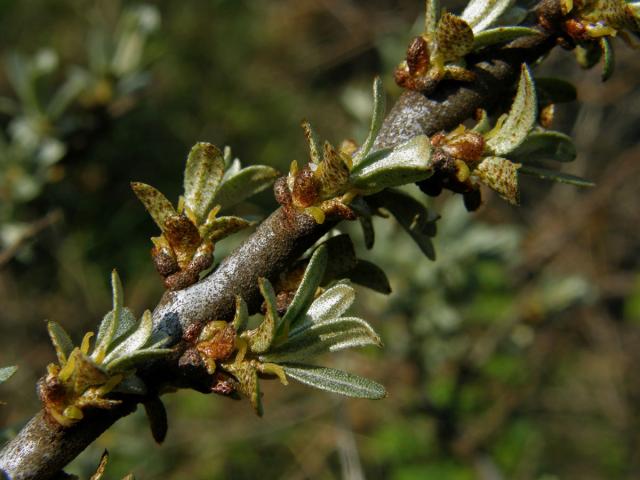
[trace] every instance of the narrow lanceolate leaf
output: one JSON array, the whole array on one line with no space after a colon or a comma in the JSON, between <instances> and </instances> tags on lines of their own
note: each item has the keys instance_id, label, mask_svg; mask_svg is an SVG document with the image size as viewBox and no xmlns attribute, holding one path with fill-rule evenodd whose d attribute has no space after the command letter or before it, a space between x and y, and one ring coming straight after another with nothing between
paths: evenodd
<instances>
[{"instance_id":1,"label":"narrow lanceolate leaf","mask_svg":"<svg viewBox=\"0 0 640 480\"><path fill-rule=\"evenodd\" d=\"M512 4L514 0L471 0L467 5L461 16L471 27L475 35L476 34L486 29L494 23Z\"/></svg>"},{"instance_id":2,"label":"narrow lanceolate leaf","mask_svg":"<svg viewBox=\"0 0 640 480\"><path fill-rule=\"evenodd\" d=\"M281 321L282 328L293 327L295 323L303 318L303 314L312 302L316 291L324 275L328 259L327 247L321 246L316 249L311 257L300 284L288 309Z\"/></svg>"},{"instance_id":3,"label":"narrow lanceolate leaf","mask_svg":"<svg viewBox=\"0 0 640 480\"><path fill-rule=\"evenodd\" d=\"M185 206L195 214L198 224L203 223L212 207L215 194L224 173L224 161L222 153L218 148L209 143L199 142L192 147L187 160L184 175L184 190Z\"/></svg>"},{"instance_id":4,"label":"narrow lanceolate leaf","mask_svg":"<svg viewBox=\"0 0 640 480\"><path fill-rule=\"evenodd\" d=\"M380 399L386 396L386 392L383 386L376 382L344 371L328 368L310 365L289 364L291 365L282 365L287 376L312 387L347 396L359 398L376 399Z\"/></svg>"},{"instance_id":5,"label":"narrow lanceolate leaf","mask_svg":"<svg viewBox=\"0 0 640 480\"><path fill-rule=\"evenodd\" d=\"M238 333L242 332L246 327L248 320L248 308L245 302L241 296L237 295L236 298L236 306L234 318L232 324L235 329Z\"/></svg>"},{"instance_id":6,"label":"narrow lanceolate leaf","mask_svg":"<svg viewBox=\"0 0 640 480\"><path fill-rule=\"evenodd\" d=\"M131 310L123 306L117 328L111 343L109 350L113 348L134 331L137 324L137 320ZM112 314L110 311L107 315Z\"/></svg>"},{"instance_id":7,"label":"narrow lanceolate leaf","mask_svg":"<svg viewBox=\"0 0 640 480\"><path fill-rule=\"evenodd\" d=\"M472 50L474 43L474 35L472 29L466 21L448 12L445 12L438 23L436 34L436 39L438 52L442 57L444 61L456 61L461 59Z\"/></svg>"},{"instance_id":8,"label":"narrow lanceolate leaf","mask_svg":"<svg viewBox=\"0 0 640 480\"><path fill-rule=\"evenodd\" d=\"M434 34L436 30L438 18L440 14L439 8L439 4L438 0L426 0L425 5L425 33L428 35Z\"/></svg>"},{"instance_id":9,"label":"narrow lanceolate leaf","mask_svg":"<svg viewBox=\"0 0 640 480\"><path fill-rule=\"evenodd\" d=\"M472 129L472 131L482 134L488 133L491 129L491 123L488 115L485 110L480 110L480 117L475 125Z\"/></svg>"},{"instance_id":10,"label":"narrow lanceolate leaf","mask_svg":"<svg viewBox=\"0 0 640 480\"><path fill-rule=\"evenodd\" d=\"M110 374L129 371L135 369L143 363L165 357L175 351L167 348L144 348L117 357L106 365L107 369Z\"/></svg>"},{"instance_id":11,"label":"narrow lanceolate leaf","mask_svg":"<svg viewBox=\"0 0 640 480\"><path fill-rule=\"evenodd\" d=\"M342 234L331 238L322 244L327 248L328 261L325 270L323 278L321 282L322 286L334 280L344 278L344 275L356 265L357 259L354 246L352 241L348 234Z\"/></svg>"},{"instance_id":12,"label":"narrow lanceolate leaf","mask_svg":"<svg viewBox=\"0 0 640 480\"><path fill-rule=\"evenodd\" d=\"M535 83L539 101L542 105L570 102L577 100L577 91L575 86L566 80L550 77L535 77Z\"/></svg>"},{"instance_id":13,"label":"narrow lanceolate leaf","mask_svg":"<svg viewBox=\"0 0 640 480\"><path fill-rule=\"evenodd\" d=\"M371 217L365 216L359 216L358 219L362 229L365 247L369 250L373 248L375 241L375 233Z\"/></svg>"},{"instance_id":14,"label":"narrow lanceolate leaf","mask_svg":"<svg viewBox=\"0 0 640 480\"><path fill-rule=\"evenodd\" d=\"M537 114L537 102L535 88L531 74L526 64L522 64L521 75L515 99L506 118L498 131L492 134L486 143L488 150L497 156L502 156L508 154L520 145L524 140L532 128L535 122Z\"/></svg>"},{"instance_id":15,"label":"narrow lanceolate leaf","mask_svg":"<svg viewBox=\"0 0 640 480\"><path fill-rule=\"evenodd\" d=\"M90 477L90 480L101 480L103 477L108 462L109 456L109 454L107 450L105 450L102 455L97 469L95 473Z\"/></svg>"},{"instance_id":16,"label":"narrow lanceolate leaf","mask_svg":"<svg viewBox=\"0 0 640 480\"><path fill-rule=\"evenodd\" d=\"M372 153L351 171L351 181L354 186L369 194L377 192L389 187L413 183L427 178L433 174L433 165L431 159L431 145L427 136L419 135L390 151Z\"/></svg>"},{"instance_id":17,"label":"narrow lanceolate leaf","mask_svg":"<svg viewBox=\"0 0 640 480\"><path fill-rule=\"evenodd\" d=\"M303 120L302 126L304 133L306 139L309 147L310 154L310 158L311 162L318 164L322 159L322 153L323 149L322 144L318 136L311 126L309 122Z\"/></svg>"},{"instance_id":18,"label":"narrow lanceolate leaf","mask_svg":"<svg viewBox=\"0 0 640 480\"><path fill-rule=\"evenodd\" d=\"M483 183L499 194L504 199L515 205L519 205L518 169L522 166L507 159L499 157L487 157L474 169L473 174L478 176L482 183Z\"/></svg>"},{"instance_id":19,"label":"narrow lanceolate leaf","mask_svg":"<svg viewBox=\"0 0 640 480\"><path fill-rule=\"evenodd\" d=\"M387 294L391 293L391 287L388 279L384 271L379 266L365 260L359 259L356 266L346 274L346 277L350 279L353 283L363 286L383 294Z\"/></svg>"},{"instance_id":20,"label":"narrow lanceolate leaf","mask_svg":"<svg viewBox=\"0 0 640 480\"><path fill-rule=\"evenodd\" d=\"M147 310L144 313L136 330L129 336L125 339L105 357L104 363L109 369L109 363L125 355L130 354L142 348L147 343L151 336L152 332L152 321L151 312Z\"/></svg>"},{"instance_id":21,"label":"narrow lanceolate leaf","mask_svg":"<svg viewBox=\"0 0 640 480\"><path fill-rule=\"evenodd\" d=\"M541 168L529 166L522 166L519 171L519 173L527 175L535 176L542 179L554 181L556 182L569 184L581 187L591 187L595 185L594 183L580 177L569 174Z\"/></svg>"},{"instance_id":22,"label":"narrow lanceolate leaf","mask_svg":"<svg viewBox=\"0 0 640 480\"><path fill-rule=\"evenodd\" d=\"M615 66L615 53L609 37L602 37L600 40L600 44L603 54L603 62L602 81L605 81L609 79L613 73Z\"/></svg>"},{"instance_id":23,"label":"narrow lanceolate leaf","mask_svg":"<svg viewBox=\"0 0 640 480\"><path fill-rule=\"evenodd\" d=\"M248 340L250 350L255 353L262 353L268 350L274 339L276 330L276 326L279 320L276 297L271 283L266 278L259 278L259 287L266 304L266 311L263 322L257 328L245 333Z\"/></svg>"},{"instance_id":24,"label":"narrow lanceolate leaf","mask_svg":"<svg viewBox=\"0 0 640 480\"><path fill-rule=\"evenodd\" d=\"M154 439L158 444L162 443L166 437L168 426L167 414L164 405L159 397L152 397L143 403L150 426L151 432Z\"/></svg>"},{"instance_id":25,"label":"narrow lanceolate leaf","mask_svg":"<svg viewBox=\"0 0 640 480\"><path fill-rule=\"evenodd\" d=\"M260 356L261 361L278 363L287 362L300 362L324 353L341 351L347 349L372 345L381 346L382 342L375 332L363 319L349 317L329 320L318 324L311 324L305 329L300 331L294 336L290 336L285 343L264 355Z\"/></svg>"},{"instance_id":26,"label":"narrow lanceolate leaf","mask_svg":"<svg viewBox=\"0 0 640 480\"><path fill-rule=\"evenodd\" d=\"M115 269L112 272L111 284L112 282L112 309L104 318L100 325L96 339L96 344L93 352L91 358L99 363L102 361L117 331L123 306L123 290L121 281Z\"/></svg>"},{"instance_id":27,"label":"narrow lanceolate leaf","mask_svg":"<svg viewBox=\"0 0 640 480\"><path fill-rule=\"evenodd\" d=\"M220 186L217 191L212 204L220 205L225 209L229 208L262 191L270 187L279 175L278 171L271 167L259 165L255 165L244 168L224 181Z\"/></svg>"},{"instance_id":28,"label":"narrow lanceolate leaf","mask_svg":"<svg viewBox=\"0 0 640 480\"><path fill-rule=\"evenodd\" d=\"M224 216L208 221L204 225L199 228L199 234L204 240L208 240L214 243L228 236L252 225L252 223L240 217L232 216Z\"/></svg>"},{"instance_id":29,"label":"narrow lanceolate leaf","mask_svg":"<svg viewBox=\"0 0 640 480\"><path fill-rule=\"evenodd\" d=\"M541 131L539 132L532 132L519 147L510 154L511 157L525 164L541 160L553 160L563 162L570 162L574 160L576 156L576 149L575 145L570 137L562 133L554 131Z\"/></svg>"},{"instance_id":30,"label":"narrow lanceolate leaf","mask_svg":"<svg viewBox=\"0 0 640 480\"><path fill-rule=\"evenodd\" d=\"M49 321L47 325L48 332L55 349L58 361L61 366L65 364L74 348L73 343L66 332L57 322Z\"/></svg>"},{"instance_id":31,"label":"narrow lanceolate leaf","mask_svg":"<svg viewBox=\"0 0 640 480\"><path fill-rule=\"evenodd\" d=\"M355 299L355 290L351 286L344 284L339 284L330 288L317 298L308 309L303 320L291 330L290 335L295 335L295 333L301 331L306 328L311 324L317 323L334 318L339 318L350 308Z\"/></svg>"},{"instance_id":32,"label":"narrow lanceolate leaf","mask_svg":"<svg viewBox=\"0 0 640 480\"><path fill-rule=\"evenodd\" d=\"M353 165L357 165L361 161L368 155L375 141L384 119L386 100L382 82L380 78L376 77L373 84L373 92L374 104L372 117L368 135L361 148L353 158Z\"/></svg>"},{"instance_id":33,"label":"narrow lanceolate leaf","mask_svg":"<svg viewBox=\"0 0 640 480\"><path fill-rule=\"evenodd\" d=\"M145 208L149 213L160 230L164 232L165 228L165 221L171 216L176 215L176 212L174 208L167 198L160 192L152 186L138 182L132 182L131 187L136 195L143 204Z\"/></svg>"},{"instance_id":34,"label":"narrow lanceolate leaf","mask_svg":"<svg viewBox=\"0 0 640 480\"><path fill-rule=\"evenodd\" d=\"M473 49L477 49L496 44L508 42L522 36L540 35L538 30L526 27L512 26L514 27L499 27L485 30L474 35Z\"/></svg>"},{"instance_id":35,"label":"narrow lanceolate leaf","mask_svg":"<svg viewBox=\"0 0 640 480\"><path fill-rule=\"evenodd\" d=\"M432 217L425 206L411 196L399 190L394 189L390 189L381 193L375 197L375 202L389 211L397 220L402 227L412 238L428 259L435 260L435 252L431 238L435 232L433 228L434 217Z\"/></svg>"},{"instance_id":36,"label":"narrow lanceolate leaf","mask_svg":"<svg viewBox=\"0 0 640 480\"><path fill-rule=\"evenodd\" d=\"M0 383L2 383L9 379L17 370L18 366L7 366L9 367L4 367L0 368Z\"/></svg>"}]
</instances>

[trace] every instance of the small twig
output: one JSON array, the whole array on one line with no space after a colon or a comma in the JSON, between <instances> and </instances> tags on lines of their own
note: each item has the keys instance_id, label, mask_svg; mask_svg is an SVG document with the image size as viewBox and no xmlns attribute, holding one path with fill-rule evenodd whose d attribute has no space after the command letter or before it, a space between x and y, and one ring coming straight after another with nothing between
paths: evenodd
<instances>
[{"instance_id":1,"label":"small twig","mask_svg":"<svg viewBox=\"0 0 640 480\"><path fill-rule=\"evenodd\" d=\"M20 250L27 242L36 236L45 229L60 221L63 216L61 210L57 209L48 213L43 217L29 224L27 229L14 241L14 243L0 252L0 269L4 267Z\"/></svg>"}]
</instances>

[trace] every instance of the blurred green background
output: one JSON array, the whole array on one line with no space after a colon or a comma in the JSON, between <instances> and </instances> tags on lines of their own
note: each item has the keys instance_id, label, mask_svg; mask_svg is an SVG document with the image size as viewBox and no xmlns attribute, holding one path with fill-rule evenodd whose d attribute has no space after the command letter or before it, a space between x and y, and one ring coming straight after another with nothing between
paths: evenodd
<instances>
[{"instance_id":1,"label":"blurred green background","mask_svg":"<svg viewBox=\"0 0 640 480\"><path fill-rule=\"evenodd\" d=\"M598 71L579 71L569 52L554 51L538 71L574 81L581 101L557 107L556 128L575 136L579 158L565 169L597 182L589 191L531 180L524 185L522 206L514 209L486 191L484 208L471 215L464 211L461 198L444 194L430 204L439 214L436 263L429 262L396 224L378 218L375 249L359 254L384 266L394 291L389 298L363 290L356 302L358 312L381 332L385 348L340 356L339 362L386 385L389 398L375 402L342 399L294 385L265 384L265 418L255 417L248 403L186 391L165 397L171 426L163 446L154 444L141 411L119 422L73 463L69 471L88 479L105 447L112 453L106 478L119 478L131 471L140 479L280 478L291 479L597 479L640 478L640 216L638 188L640 177L640 64L631 50L620 43L616 75L603 85ZM126 302L137 315L154 306L163 290L147 254L155 229L127 185L132 179L151 183L173 199L180 192L185 155L196 140L230 146L244 164L264 163L286 171L291 160L307 157L300 121L307 118L323 137L337 143L344 138L363 139L371 109L370 88L373 75L381 74L391 98L400 95L391 75L420 19L423 4L417 0L158 1L144 7L132 2L68 0L0 1L0 49L5 68L0 69L0 310L0 365L19 364L19 372L0 388L2 436L11 436L38 407L34 384L54 355L43 320L57 320L78 339L110 309L109 271L116 266L124 281ZM237 208L242 214L266 217L276 204L268 192ZM241 240L238 234L216 248L217 259ZM359 229L347 226L357 244L362 244Z\"/></svg>"}]
</instances>

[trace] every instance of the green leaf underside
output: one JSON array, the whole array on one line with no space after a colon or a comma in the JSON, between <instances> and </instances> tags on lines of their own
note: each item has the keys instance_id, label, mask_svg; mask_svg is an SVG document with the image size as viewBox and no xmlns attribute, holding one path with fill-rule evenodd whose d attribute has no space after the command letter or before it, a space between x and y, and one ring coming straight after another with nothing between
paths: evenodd
<instances>
[{"instance_id":1,"label":"green leaf underside","mask_svg":"<svg viewBox=\"0 0 640 480\"><path fill-rule=\"evenodd\" d=\"M467 22L471 27L475 35L484 30L495 22L512 4L514 0L470 0L460 17Z\"/></svg>"},{"instance_id":2,"label":"green leaf underside","mask_svg":"<svg viewBox=\"0 0 640 480\"><path fill-rule=\"evenodd\" d=\"M374 105L371 122L368 134L361 148L353 158L353 165L357 165L359 163L369 154L377 136L382 124L386 107L386 100L382 82L380 78L376 77L373 84L373 91Z\"/></svg>"},{"instance_id":3,"label":"green leaf underside","mask_svg":"<svg viewBox=\"0 0 640 480\"><path fill-rule=\"evenodd\" d=\"M390 294L392 290L388 279L385 273L380 267L373 263L365 260L359 259L355 267L351 270L346 275L352 282L383 294Z\"/></svg>"},{"instance_id":4,"label":"green leaf underside","mask_svg":"<svg viewBox=\"0 0 640 480\"><path fill-rule=\"evenodd\" d=\"M6 381L16 372L18 367L16 366L7 366L9 367L4 367L0 368L0 383L2 383Z\"/></svg>"},{"instance_id":5,"label":"green leaf underside","mask_svg":"<svg viewBox=\"0 0 640 480\"><path fill-rule=\"evenodd\" d=\"M143 347L148 342L151 337L152 331L152 319L151 314L147 309L144 313L136 330L119 344L110 352L107 355L104 360L104 364L109 368L110 368L109 364L113 361L117 361L121 357L135 352Z\"/></svg>"},{"instance_id":6,"label":"green leaf underside","mask_svg":"<svg viewBox=\"0 0 640 480\"><path fill-rule=\"evenodd\" d=\"M234 206L252 196L270 187L278 176L278 171L271 167L260 165L255 165L244 168L224 181L218 189L212 203L220 205L225 209Z\"/></svg>"},{"instance_id":7,"label":"green leaf underside","mask_svg":"<svg viewBox=\"0 0 640 480\"><path fill-rule=\"evenodd\" d=\"M184 190L185 206L195 214L198 224L203 223L212 207L215 194L224 173L224 159L221 151L211 143L199 142L192 147L187 159L184 175Z\"/></svg>"},{"instance_id":8,"label":"green leaf underside","mask_svg":"<svg viewBox=\"0 0 640 480\"><path fill-rule=\"evenodd\" d=\"M540 31L526 27L497 27L480 32L474 35L474 49L482 48L494 44L507 42L523 36L540 35Z\"/></svg>"},{"instance_id":9,"label":"green leaf underside","mask_svg":"<svg viewBox=\"0 0 640 480\"><path fill-rule=\"evenodd\" d=\"M281 326L286 326L293 327L297 320L301 320L302 314L312 302L316 291L324 275L328 259L327 247L323 246L319 246L314 252L304 273L303 278L295 294L293 299L281 321Z\"/></svg>"},{"instance_id":10,"label":"green leaf underside","mask_svg":"<svg viewBox=\"0 0 640 480\"><path fill-rule=\"evenodd\" d=\"M134 192L149 213L160 230L164 232L165 226L165 221L171 216L176 214L174 207L164 195L152 186L138 182L132 182L131 186Z\"/></svg>"},{"instance_id":11,"label":"green leaf underside","mask_svg":"<svg viewBox=\"0 0 640 480\"><path fill-rule=\"evenodd\" d=\"M577 176L569 174L541 168L524 165L520 168L519 173L537 177L545 180L549 180L561 183L569 184L581 187L591 187L596 185L592 182Z\"/></svg>"},{"instance_id":12,"label":"green leaf underside","mask_svg":"<svg viewBox=\"0 0 640 480\"><path fill-rule=\"evenodd\" d=\"M367 192L372 193L391 187L412 183L428 178L433 172L433 166L431 160L431 145L427 136L419 135L390 151L382 153L376 152L372 154L351 170L350 180L354 186Z\"/></svg>"},{"instance_id":13,"label":"green leaf underside","mask_svg":"<svg viewBox=\"0 0 640 480\"><path fill-rule=\"evenodd\" d=\"M99 357L104 355L107 351L117 331L120 321L121 314L123 307L123 289L121 281L115 269L112 272L111 282L112 284L112 310L106 314L99 327L94 350L91 356L94 360Z\"/></svg>"},{"instance_id":14,"label":"green leaf underside","mask_svg":"<svg viewBox=\"0 0 640 480\"><path fill-rule=\"evenodd\" d=\"M319 285L324 285L334 280L345 278L346 273L354 267L357 263L355 248L351 239L348 234L340 234L329 239L322 244L327 248L328 259L324 274L322 279Z\"/></svg>"},{"instance_id":15,"label":"green leaf underside","mask_svg":"<svg viewBox=\"0 0 640 480\"><path fill-rule=\"evenodd\" d=\"M66 332L57 322L49 321L47 324L48 333L54 346L59 363L62 365L66 362L70 354L73 350L74 346L72 341Z\"/></svg>"},{"instance_id":16,"label":"green leaf underside","mask_svg":"<svg viewBox=\"0 0 640 480\"><path fill-rule=\"evenodd\" d=\"M237 295L236 298L236 306L234 318L232 324L238 333L241 333L245 329L248 322L248 308L246 303L241 296Z\"/></svg>"},{"instance_id":17,"label":"green leaf underside","mask_svg":"<svg viewBox=\"0 0 640 480\"><path fill-rule=\"evenodd\" d=\"M409 234L428 259L435 260L435 252L433 244L430 237L435 233L432 227L433 220L425 206L410 195L396 189L389 189L377 196L376 201L393 215L404 230Z\"/></svg>"},{"instance_id":18,"label":"green leaf underside","mask_svg":"<svg viewBox=\"0 0 640 480\"><path fill-rule=\"evenodd\" d=\"M304 384L323 390L351 397L371 399L380 399L386 396L386 392L383 386L376 382L350 373L335 369L310 365L290 364L284 364L282 366L287 376Z\"/></svg>"},{"instance_id":19,"label":"green leaf underside","mask_svg":"<svg viewBox=\"0 0 640 480\"><path fill-rule=\"evenodd\" d=\"M131 353L120 356L108 363L107 368L108 372L111 373L125 372L133 369L142 362L148 361L163 357L173 352L173 349L153 348L150 347L136 350Z\"/></svg>"},{"instance_id":20,"label":"green leaf underside","mask_svg":"<svg viewBox=\"0 0 640 480\"><path fill-rule=\"evenodd\" d=\"M350 285L344 284L337 284L327 290L315 300L308 309L304 318L301 322L291 329L290 335L294 335L299 332L309 327L310 325L335 318L341 317L351 306L355 299L355 290Z\"/></svg>"},{"instance_id":21,"label":"green leaf underside","mask_svg":"<svg viewBox=\"0 0 640 480\"><path fill-rule=\"evenodd\" d=\"M322 143L319 137L316 132L312 128L310 123L306 121L303 121L302 126L309 148L311 162L318 164L322 161L322 154L323 150Z\"/></svg>"},{"instance_id":22,"label":"green leaf underside","mask_svg":"<svg viewBox=\"0 0 640 480\"><path fill-rule=\"evenodd\" d=\"M510 110L499 131L489 138L486 143L487 149L496 156L503 156L511 152L522 143L532 128L535 122L537 114L537 102L534 84L529 70L526 64L522 64L521 75L516 96Z\"/></svg>"},{"instance_id":23,"label":"green leaf underside","mask_svg":"<svg viewBox=\"0 0 640 480\"><path fill-rule=\"evenodd\" d=\"M570 162L574 160L576 156L576 148L571 137L562 133L554 131L545 131L543 132L533 132L509 155L515 160L525 163L540 160L552 160L562 162Z\"/></svg>"}]
</instances>

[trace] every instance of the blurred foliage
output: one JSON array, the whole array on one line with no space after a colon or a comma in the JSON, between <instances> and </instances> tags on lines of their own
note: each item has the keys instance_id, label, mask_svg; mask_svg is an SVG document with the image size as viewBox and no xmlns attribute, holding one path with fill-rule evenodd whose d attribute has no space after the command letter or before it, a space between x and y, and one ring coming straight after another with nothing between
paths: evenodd
<instances>
[{"instance_id":1,"label":"blurred foliage","mask_svg":"<svg viewBox=\"0 0 640 480\"><path fill-rule=\"evenodd\" d=\"M341 400L294 385L265 384L266 416L255 419L244 404L186 391L166 397L171 427L164 445L155 447L141 411L117 423L68 469L88 479L106 447L111 454L104 477L119 478L132 471L138 478L415 478L468 479L637 478L640 474L638 435L640 390L640 238L637 202L640 66L628 48L617 50L616 74L603 86L597 71L579 72L565 51L555 51L535 74L562 77L577 83L579 101L556 109L555 128L574 136L578 153L570 172L595 180L597 187L587 192L532 181L522 188L522 208L506 206L486 192L486 205L474 215L464 213L460 199L437 199L428 206L442 216L435 239L436 262L428 262L405 233L383 219L376 219L376 245L358 255L384 266L394 291L391 297L362 292L357 314L371 320L386 346L380 351L342 357L336 365L384 383L389 397L381 401ZM0 334L4 340L0 364L21 366L1 391L3 436L11 435L39 406L32 386L53 358L44 319L59 321L74 334L92 329L111 302L106 273L116 266L124 279L129 307L137 316L154 305L162 292L148 255L147 238L156 231L128 187L131 180L154 184L171 199L179 194L185 151L198 140L231 146L245 165L266 164L285 172L291 160L308 155L299 126L301 119L310 120L324 139L365 138L371 110L370 79L380 72L391 97L399 94L390 77L410 38L422 29L422 3L413 0L331 1L163 1L153 2L162 19L161 28L148 38L138 67L150 81L118 108L92 109L76 98L53 124L19 163L37 173L37 195L10 204L2 199L2 230L15 221L32 225L57 208L64 216L26 240L20 254L0 268ZM88 75L101 75L87 51L93 37L118 38L122 11L136 11L137 4L123 1L45 0L39 3L10 1L0 3L2 59L6 62L20 51L25 65L58 64L37 77L41 106L49 103L80 67ZM5 140L0 171L4 171L6 158L18 159L14 122L28 113L7 67L0 73L0 94L4 99L0 122ZM238 204L229 214L265 216L276 203L267 191L253 201ZM238 233L215 247L220 256L240 240ZM42 165L38 153L43 145L58 145ZM462 1L446 6L460 12Z\"/></svg>"}]
</instances>

